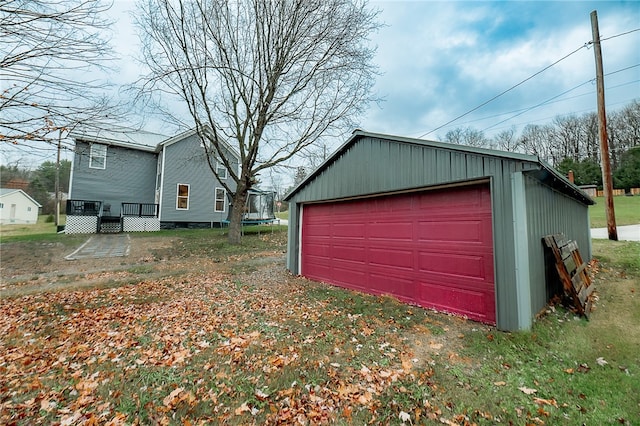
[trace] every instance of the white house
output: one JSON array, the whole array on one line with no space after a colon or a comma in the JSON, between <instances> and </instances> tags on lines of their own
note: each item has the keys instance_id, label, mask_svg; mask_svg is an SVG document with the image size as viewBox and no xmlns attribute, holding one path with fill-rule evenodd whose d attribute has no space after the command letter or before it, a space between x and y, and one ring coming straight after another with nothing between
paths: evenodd
<instances>
[{"instance_id":1,"label":"white house","mask_svg":"<svg viewBox=\"0 0 640 426\"><path fill-rule=\"evenodd\" d=\"M38 217L39 209L41 205L21 189L0 188L0 223L5 224L36 224Z\"/></svg>"}]
</instances>

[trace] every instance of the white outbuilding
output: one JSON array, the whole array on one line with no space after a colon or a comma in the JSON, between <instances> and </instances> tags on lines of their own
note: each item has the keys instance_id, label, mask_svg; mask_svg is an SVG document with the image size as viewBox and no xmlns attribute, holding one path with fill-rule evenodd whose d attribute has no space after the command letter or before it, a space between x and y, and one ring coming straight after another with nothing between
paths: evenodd
<instances>
[{"instance_id":1,"label":"white outbuilding","mask_svg":"<svg viewBox=\"0 0 640 426\"><path fill-rule=\"evenodd\" d=\"M37 222L39 210L42 206L24 191L20 189L0 188L0 224L34 224Z\"/></svg>"}]
</instances>

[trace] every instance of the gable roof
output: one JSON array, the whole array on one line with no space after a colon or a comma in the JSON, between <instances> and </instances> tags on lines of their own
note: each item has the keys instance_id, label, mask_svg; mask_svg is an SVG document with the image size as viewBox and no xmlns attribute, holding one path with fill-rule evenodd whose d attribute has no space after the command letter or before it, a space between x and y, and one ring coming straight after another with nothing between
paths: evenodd
<instances>
[{"instance_id":1,"label":"gable roof","mask_svg":"<svg viewBox=\"0 0 640 426\"><path fill-rule=\"evenodd\" d=\"M474 154L485 156L528 162L536 166L535 170L525 172L546 184L588 205L592 205L596 203L585 193L552 167L538 157L533 155L482 148L399 136L386 134L376 133L356 129L348 140L342 145L329 157L306 177L285 196L284 200L288 201L301 189L341 156L347 150L361 139L366 138L374 138L396 143L409 144Z\"/></svg>"},{"instance_id":2,"label":"gable roof","mask_svg":"<svg viewBox=\"0 0 640 426\"><path fill-rule=\"evenodd\" d=\"M184 132L167 139L161 142L158 146L159 151L163 147L169 146L175 143L179 142L192 136L197 134L197 130L194 128ZM234 155L238 159L240 159L240 155L236 149L222 139L223 146ZM209 128L209 126L204 126L207 131Z\"/></svg>"},{"instance_id":3,"label":"gable roof","mask_svg":"<svg viewBox=\"0 0 640 426\"><path fill-rule=\"evenodd\" d=\"M92 142L134 149L150 152L155 152L159 144L168 138L168 136L160 134L137 129L115 126L108 129L102 129L86 128L76 129L70 132L69 136L77 140Z\"/></svg>"},{"instance_id":4,"label":"gable roof","mask_svg":"<svg viewBox=\"0 0 640 426\"><path fill-rule=\"evenodd\" d=\"M39 203L24 191L21 189L4 188L0 188L0 197L6 196L11 194L17 192L21 193L26 197L32 202L39 207L43 206Z\"/></svg>"}]
</instances>

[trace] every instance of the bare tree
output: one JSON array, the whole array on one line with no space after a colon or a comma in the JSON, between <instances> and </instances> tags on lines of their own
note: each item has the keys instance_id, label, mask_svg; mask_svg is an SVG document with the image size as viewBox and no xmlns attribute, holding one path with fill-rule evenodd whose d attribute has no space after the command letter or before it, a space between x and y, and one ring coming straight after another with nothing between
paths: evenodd
<instances>
[{"instance_id":1,"label":"bare tree","mask_svg":"<svg viewBox=\"0 0 640 426\"><path fill-rule=\"evenodd\" d=\"M599 137L598 124L598 120L597 113L593 112L584 114L581 118L583 146L585 151L583 154L587 158L592 160L598 164L600 161Z\"/></svg>"},{"instance_id":2,"label":"bare tree","mask_svg":"<svg viewBox=\"0 0 640 426\"><path fill-rule=\"evenodd\" d=\"M557 148L557 156L561 160L565 158L570 158L577 162L581 160L584 156L583 141L581 130L581 120L575 115L569 115L567 116L556 116L553 121L554 130L553 134L554 138L554 144Z\"/></svg>"},{"instance_id":3,"label":"bare tree","mask_svg":"<svg viewBox=\"0 0 640 426\"><path fill-rule=\"evenodd\" d=\"M210 158L220 157L236 186L223 184L233 198L228 241L240 243L242 212L248 191L255 183L258 172L290 160L301 150L330 136L340 135L353 126L352 120L369 101L376 70L372 63L374 51L367 42L368 35L377 28L376 12L369 9L364 1L334 0L300 0L278 1L250 0L142 0L138 20L143 49L143 59L151 72L140 81L143 94L175 95L184 104ZM240 155L239 171L233 167L223 142L233 145Z\"/></svg>"},{"instance_id":4,"label":"bare tree","mask_svg":"<svg viewBox=\"0 0 640 426\"><path fill-rule=\"evenodd\" d=\"M493 137L493 142L497 149L510 152L516 152L520 146L520 144L516 135L516 130L514 126L510 128L502 131Z\"/></svg>"},{"instance_id":5,"label":"bare tree","mask_svg":"<svg viewBox=\"0 0 640 426\"><path fill-rule=\"evenodd\" d=\"M550 143L553 137L554 127L549 125L531 125L531 124L524 127L518 142L522 147L525 153L537 156L541 159L552 164L556 164L557 155L554 151Z\"/></svg>"},{"instance_id":6,"label":"bare tree","mask_svg":"<svg viewBox=\"0 0 640 426\"><path fill-rule=\"evenodd\" d=\"M89 122L97 117L106 115L108 106L103 94L104 85L92 79L95 71L111 53L107 42L103 35L111 23L101 17L111 5L93 0L2 0L0 4L0 80L4 82L0 99L0 144L20 145L33 140L32 148L43 142L53 143L59 141L64 130L80 122Z\"/></svg>"},{"instance_id":7,"label":"bare tree","mask_svg":"<svg viewBox=\"0 0 640 426\"><path fill-rule=\"evenodd\" d=\"M476 147L488 147L490 143L489 139L487 139L482 131L469 127L466 128L456 128L447 132L444 137L444 141L449 143L458 144Z\"/></svg>"}]
</instances>

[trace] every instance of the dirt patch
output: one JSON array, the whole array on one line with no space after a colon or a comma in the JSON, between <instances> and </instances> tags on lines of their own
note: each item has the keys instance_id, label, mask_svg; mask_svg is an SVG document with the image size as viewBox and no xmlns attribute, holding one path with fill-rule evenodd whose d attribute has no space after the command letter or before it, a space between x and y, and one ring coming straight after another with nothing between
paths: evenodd
<instances>
[{"instance_id":1,"label":"dirt patch","mask_svg":"<svg viewBox=\"0 0 640 426\"><path fill-rule=\"evenodd\" d=\"M66 260L65 257L74 251L90 237L84 239L75 238L71 241L59 242L25 242L5 243L0 246L2 262L0 269L1 282L0 287L0 297L9 297L46 291L98 287L107 284L118 285L122 282L143 279L151 279L165 275L173 270L184 268L176 262L171 263L162 258L158 258L154 253L170 248L175 242L172 238L159 237L131 238L129 256L106 258L91 258L72 260ZM206 259L198 259L197 263L206 262Z\"/></svg>"}]
</instances>

